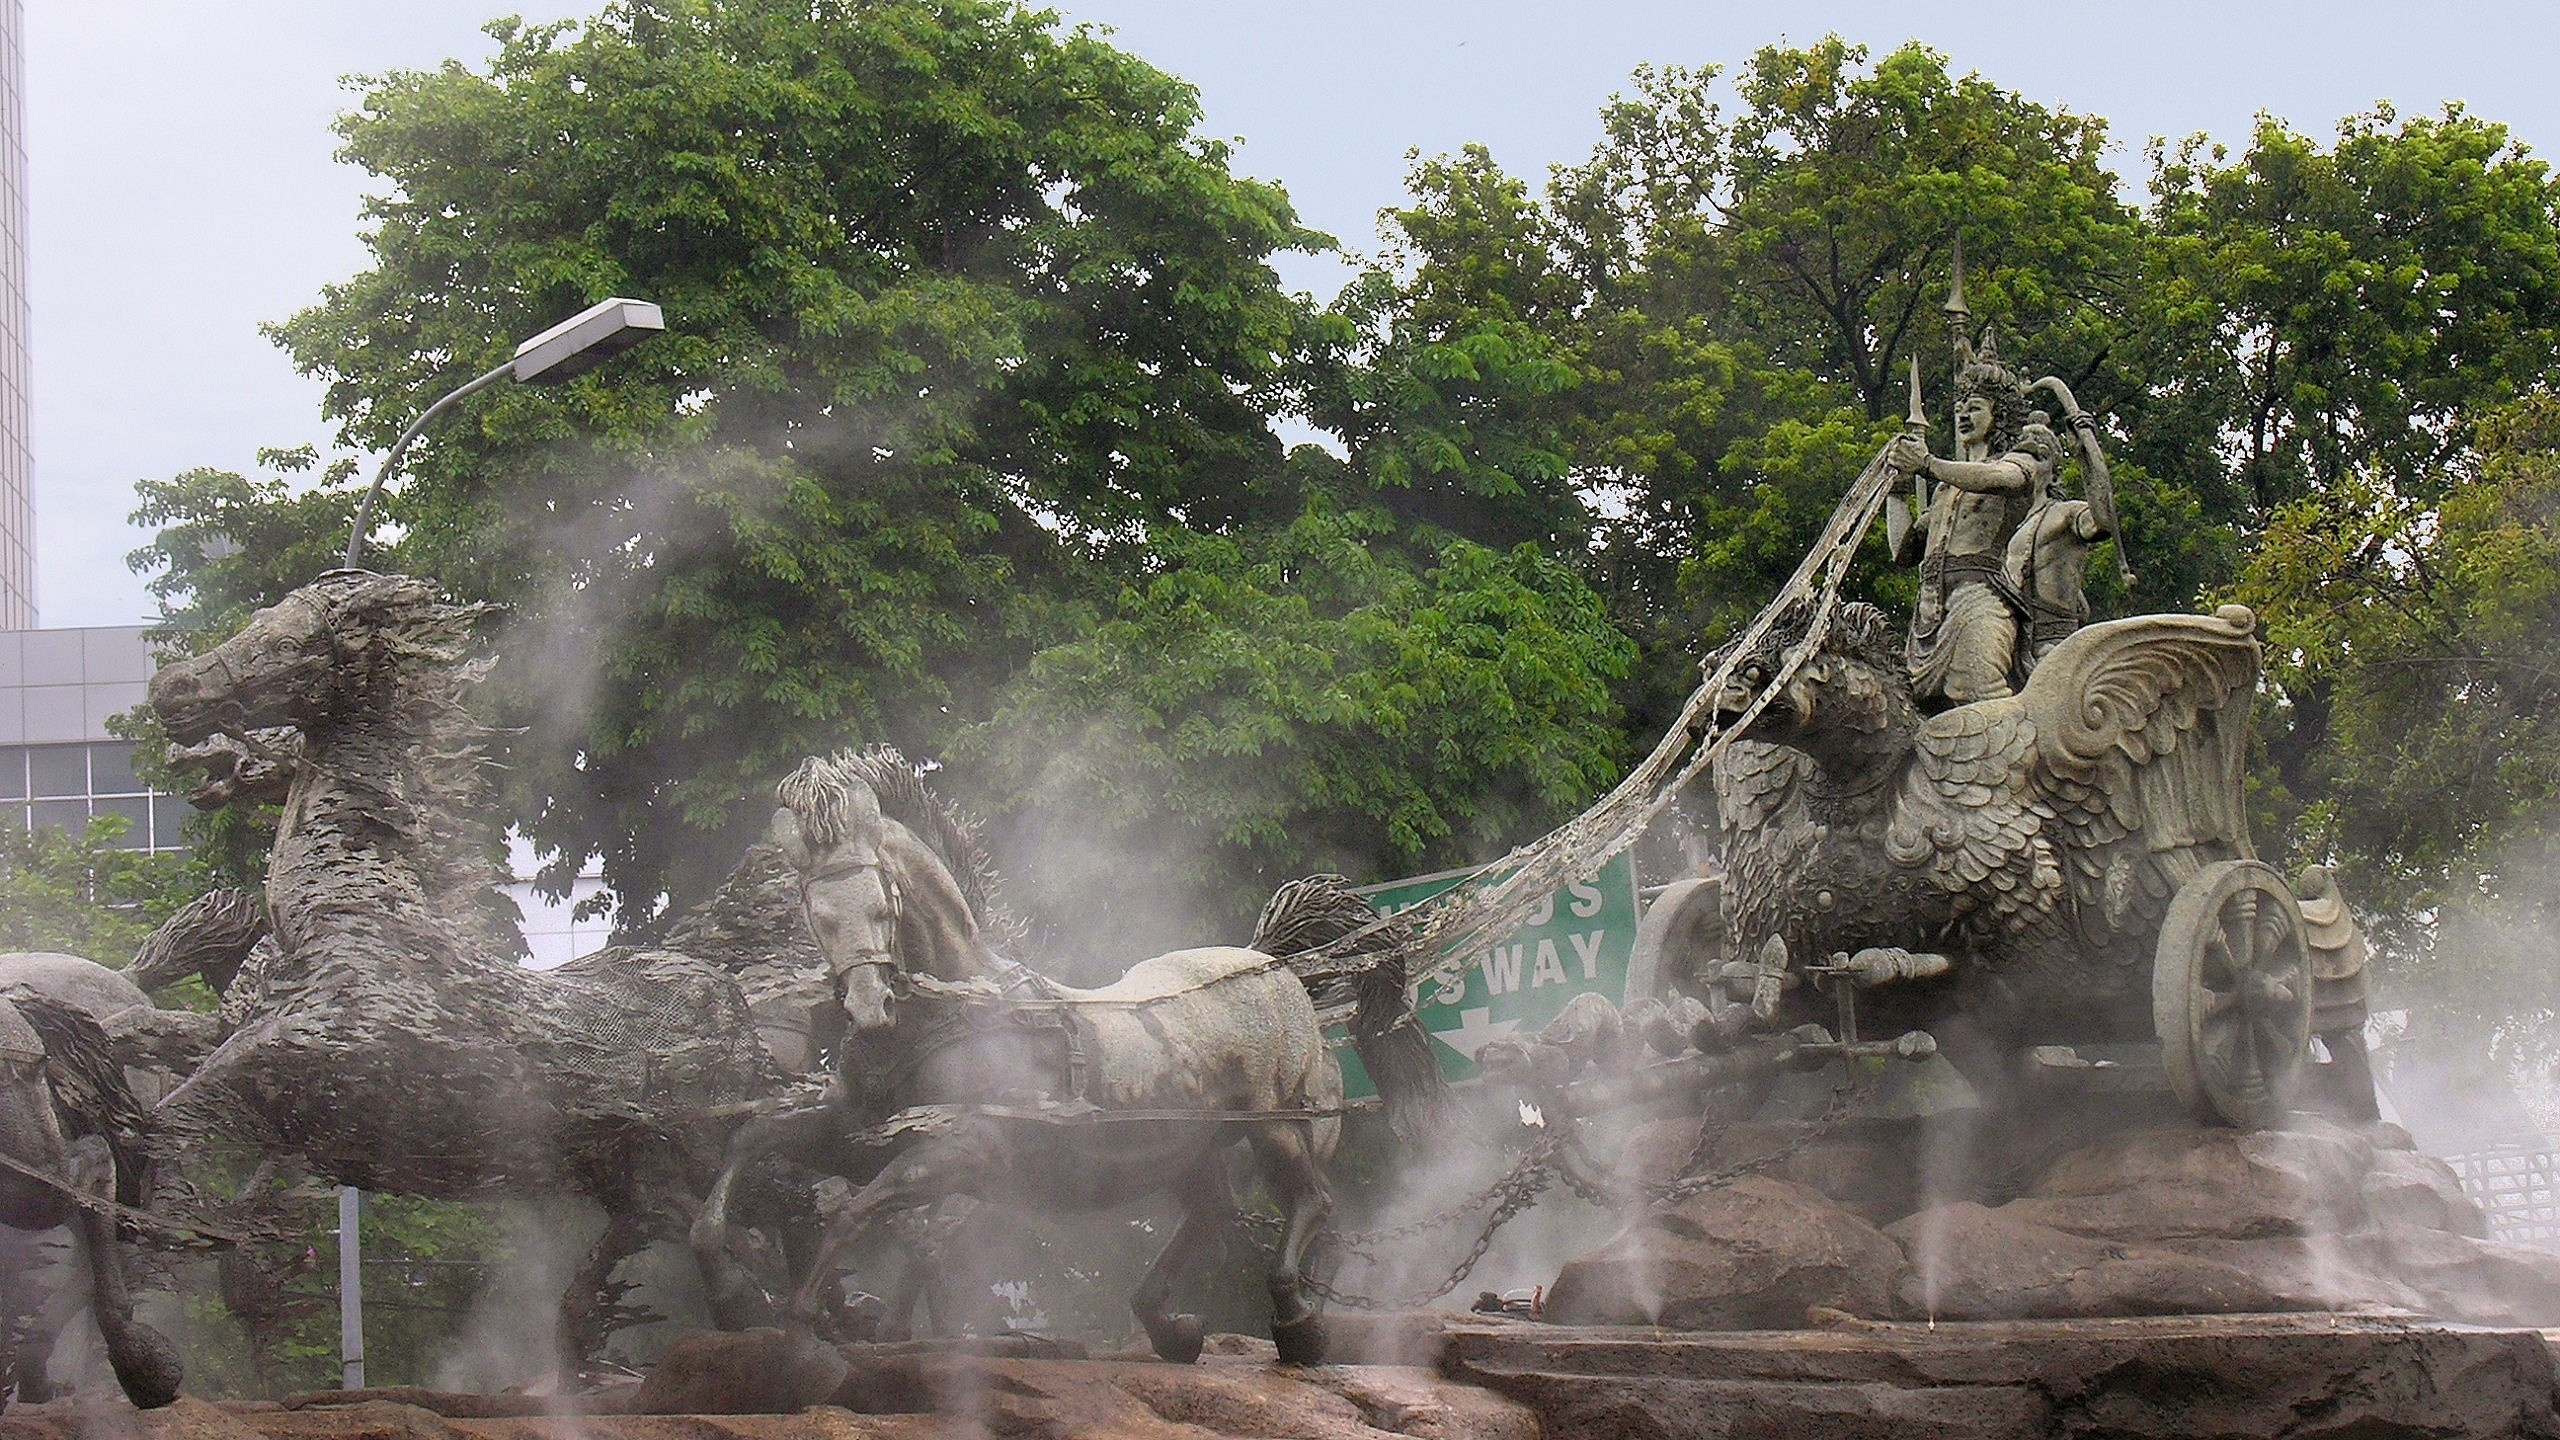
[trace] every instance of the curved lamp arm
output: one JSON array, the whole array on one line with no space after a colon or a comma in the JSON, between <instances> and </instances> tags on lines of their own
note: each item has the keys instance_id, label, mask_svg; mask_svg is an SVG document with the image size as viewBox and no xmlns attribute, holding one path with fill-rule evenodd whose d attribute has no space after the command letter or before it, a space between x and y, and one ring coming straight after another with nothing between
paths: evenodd
<instances>
[{"instance_id":1,"label":"curved lamp arm","mask_svg":"<svg viewBox=\"0 0 2560 1440\"><path fill-rule=\"evenodd\" d=\"M431 421L461 400L512 374L517 366L515 360L510 358L453 390L436 401L410 423L393 444L356 510L343 560L343 568L353 569L358 566L372 511L389 478L398 465L406 448Z\"/></svg>"}]
</instances>

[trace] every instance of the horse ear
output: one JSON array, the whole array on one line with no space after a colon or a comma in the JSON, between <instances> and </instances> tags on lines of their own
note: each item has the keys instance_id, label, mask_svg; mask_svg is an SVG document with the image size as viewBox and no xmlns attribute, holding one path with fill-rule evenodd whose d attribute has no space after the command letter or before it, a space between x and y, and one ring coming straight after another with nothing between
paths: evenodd
<instances>
[{"instance_id":1,"label":"horse ear","mask_svg":"<svg viewBox=\"0 0 2560 1440\"><path fill-rule=\"evenodd\" d=\"M866 840L876 839L884 822L881 808L876 794L868 784L857 781L850 786L846 808L846 832L848 836Z\"/></svg>"},{"instance_id":2,"label":"horse ear","mask_svg":"<svg viewBox=\"0 0 2560 1440\"><path fill-rule=\"evenodd\" d=\"M781 850L786 860L794 869L805 872L813 868L815 857L796 813L787 807L775 810L770 826L770 837Z\"/></svg>"}]
</instances>

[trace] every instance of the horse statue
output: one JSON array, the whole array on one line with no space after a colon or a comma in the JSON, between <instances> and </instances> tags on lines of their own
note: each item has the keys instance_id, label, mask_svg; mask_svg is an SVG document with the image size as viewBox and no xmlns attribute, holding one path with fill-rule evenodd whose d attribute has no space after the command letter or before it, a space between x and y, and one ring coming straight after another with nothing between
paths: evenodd
<instances>
[{"instance_id":1,"label":"horse statue","mask_svg":"<svg viewBox=\"0 0 2560 1440\"><path fill-rule=\"evenodd\" d=\"M118 1210L139 1204L143 1116L95 1018L83 1006L20 983L0 989L0 1226L23 1233L0 1241L0 1325L14 1332L0 1351L0 1399L38 1400L49 1394L45 1371L58 1333L32 1289L34 1233L66 1227L88 1276L90 1307L115 1374L128 1397L143 1409L164 1406L178 1398L182 1364L172 1344L136 1318L118 1238ZM112 970L88 977L59 964L7 967L23 976L32 971L81 991L112 992ZM12 955L6 960L68 961L74 957Z\"/></svg>"},{"instance_id":2,"label":"horse statue","mask_svg":"<svg viewBox=\"0 0 2560 1440\"><path fill-rule=\"evenodd\" d=\"M691 1233L724 1323L737 1323L746 1278L731 1258L730 1182L755 1155L789 1142L791 1128L898 1112L908 1143L838 1210L789 1307L800 1324L816 1316L838 1248L875 1221L959 1195L1030 1209L1089 1210L1171 1190L1183 1207L1179 1226L1140 1281L1129 1305L1159 1357L1188 1364L1202 1352L1203 1322L1168 1308L1174 1280L1235 1211L1224 1161L1240 1140L1284 1213L1284 1233L1266 1278L1274 1309L1272 1336L1284 1361L1315 1364L1325 1349L1321 1314L1300 1273L1332 1203L1325 1169L1340 1135L1344 1082L1322 1033L1309 985L1342 977L1322 946L1299 969L1263 950L1223 946L1182 950L1138 962L1113 984L1090 990L1062 986L993 953L981 923L984 902L953 871L976 875L965 836L923 800L912 767L890 750L812 757L781 784L771 834L800 876L808 926L835 979L849 1033L841 1082L845 1114L759 1120L744 1128ZM1354 1030L1382 1052L1425 1048L1397 970L1392 984L1363 985ZM1411 1063L1381 1065L1392 1111L1419 1103Z\"/></svg>"},{"instance_id":3,"label":"horse statue","mask_svg":"<svg viewBox=\"0 0 2560 1440\"><path fill-rule=\"evenodd\" d=\"M680 1235L747 1102L786 1087L733 970L678 950L613 947L544 973L524 968L493 827L481 732L461 698L486 667L472 656L472 628L486 607L450 604L416 578L341 569L257 612L234 638L156 674L149 699L180 754L226 761L211 783L215 799L239 792L241 758L272 754L286 729L299 747L275 773L289 777L263 898L271 935L233 985L242 1011L209 1056L159 1107L178 1127L234 1132L299 1155L330 1182L436 1198L568 1191L597 1199L610 1221L563 1304L569 1358L594 1357L619 1307L614 1267L654 1237Z\"/></svg>"}]
</instances>

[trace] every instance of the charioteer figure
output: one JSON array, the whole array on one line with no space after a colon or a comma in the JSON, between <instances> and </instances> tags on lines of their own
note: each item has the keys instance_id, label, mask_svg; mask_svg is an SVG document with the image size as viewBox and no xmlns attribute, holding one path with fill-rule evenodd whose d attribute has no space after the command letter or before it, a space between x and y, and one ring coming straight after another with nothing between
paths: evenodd
<instances>
[{"instance_id":1,"label":"charioteer figure","mask_svg":"<svg viewBox=\"0 0 2560 1440\"><path fill-rule=\"evenodd\" d=\"M1892 463L1907 473L1938 483L1927 503L1921 586L1907 646L1915 698L1924 709L1936 710L2010 695L2017 647L2017 603L2005 570L2008 543L2026 515L2048 461L2018 447L2030 414L2026 386L2004 365L1987 336L1978 354L1961 345L1955 407L1957 455L1933 457L1920 434L1907 432L1893 442Z\"/></svg>"},{"instance_id":2,"label":"charioteer figure","mask_svg":"<svg viewBox=\"0 0 2560 1440\"><path fill-rule=\"evenodd\" d=\"M2051 455L2038 480L2034 503L2008 542L2004 577L2021 610L2025 632L2018 647L2019 670L2027 673L2069 635L2089 622L2091 612L2085 589L2089 558L2098 543L2119 534L2110 473L2098 438L2095 418L2079 406L2065 382L2046 376L2029 390L2051 389L2060 402L2080 458L2085 498L2069 498L2061 482L2059 444L2040 411L2031 416L2027 448ZM2135 577L2123 567L2119 544L2119 574L2128 589Z\"/></svg>"}]
</instances>

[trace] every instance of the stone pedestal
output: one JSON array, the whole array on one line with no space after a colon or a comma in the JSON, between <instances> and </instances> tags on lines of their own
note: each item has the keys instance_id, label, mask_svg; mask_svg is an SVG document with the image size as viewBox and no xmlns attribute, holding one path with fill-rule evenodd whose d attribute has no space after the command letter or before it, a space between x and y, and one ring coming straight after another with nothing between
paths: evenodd
<instances>
[{"instance_id":1,"label":"stone pedestal","mask_svg":"<svg viewBox=\"0 0 2560 1440\"><path fill-rule=\"evenodd\" d=\"M2444 1165L2416 1153L2395 1125L2344 1125L2305 1116L2291 1129L2245 1132L2180 1122L2101 1130L2103 1138L2075 1146L1976 1146L2003 1163L1941 1174L1971 1197L1889 1217L1879 1202L1892 1185L1807 1183L1857 1171L1876 1146L1872 1134L1807 1146L1781 1167L1656 1208L1600 1250L1567 1263L1553 1285L1550 1318L1568 1323L1653 1325L1697 1329L1804 1326L1830 1311L1872 1319L1972 1320L2282 1312L2387 1312L2493 1326L2560 1326L2560 1253L2486 1240L2483 1219ZM2029 1167L2009 1162L2021 1150L2044 1157ZM1667 1148L1638 1143L1638 1156Z\"/></svg>"},{"instance_id":2,"label":"stone pedestal","mask_svg":"<svg viewBox=\"0 0 2560 1440\"><path fill-rule=\"evenodd\" d=\"M1685 1333L1522 1326L1454 1327L1447 1336L1446 1373L1506 1394L1535 1410L1550 1436L1606 1436L1616 1440L2035 1440L2101 1436L2132 1440L2244 1435L2261 1440L2363 1437L2555 1437L2552 1350L2539 1332L2416 1327L2366 1318L2322 1315L1997 1323L1854 1322L1826 1330Z\"/></svg>"}]
</instances>

